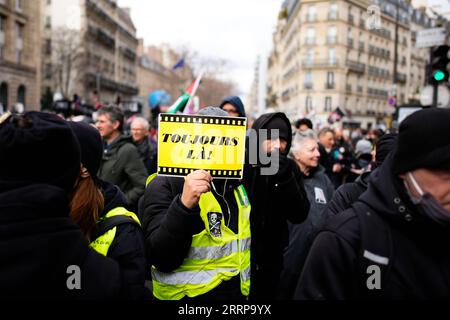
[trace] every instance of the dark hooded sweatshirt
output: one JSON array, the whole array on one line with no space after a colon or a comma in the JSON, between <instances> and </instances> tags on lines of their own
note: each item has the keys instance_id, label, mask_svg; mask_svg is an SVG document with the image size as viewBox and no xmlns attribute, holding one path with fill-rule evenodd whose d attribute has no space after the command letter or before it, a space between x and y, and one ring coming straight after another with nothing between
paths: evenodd
<instances>
[{"instance_id":1,"label":"dark hooded sweatshirt","mask_svg":"<svg viewBox=\"0 0 450 320\"><path fill-rule=\"evenodd\" d=\"M89 247L79 227L75 225L70 217L68 201L65 191L57 187L43 184L21 185L4 182L0 182L0 254L1 258L0 269L0 298L5 299L59 299L101 299L118 298L121 290L121 273L118 263L112 259L102 256ZM70 269L71 265L79 267L81 284L81 289L69 290L67 283L75 284L68 278L76 273L75 269Z\"/></svg>"},{"instance_id":2,"label":"dark hooded sweatshirt","mask_svg":"<svg viewBox=\"0 0 450 320\"><path fill-rule=\"evenodd\" d=\"M128 299L148 299L152 296L144 287L146 269L145 264L144 237L143 232L141 227L134 223L118 224L115 237L108 251L107 256L113 259L119 263L122 275L124 286L124 297ZM102 181L101 188L105 201L105 208L101 216L103 216L113 209L119 207L125 207L127 202L125 197L118 187L109 183Z\"/></svg>"},{"instance_id":3,"label":"dark hooded sweatshirt","mask_svg":"<svg viewBox=\"0 0 450 320\"><path fill-rule=\"evenodd\" d=\"M295 162L286 156L291 146L292 137L291 124L284 113L270 113L262 116L255 121L253 129L257 131L264 128L273 118L277 117L285 121L289 129L286 153L279 157L285 157L283 168L282 166L276 175L268 176L261 175L261 164L247 164L244 173L244 185L248 193L252 207L251 218L252 245L251 250L252 260L251 296L256 299L275 298L283 262L283 251L288 243L288 222L297 223L304 221L309 210L309 204L303 183L302 173ZM263 141L257 141L258 145Z\"/></svg>"},{"instance_id":4,"label":"dark hooded sweatshirt","mask_svg":"<svg viewBox=\"0 0 450 320\"><path fill-rule=\"evenodd\" d=\"M335 192L325 212L326 217L330 217L336 215L351 207L351 206L367 189L370 178L371 172L365 172L353 182L344 184L339 187Z\"/></svg>"},{"instance_id":5,"label":"dark hooded sweatshirt","mask_svg":"<svg viewBox=\"0 0 450 320\"><path fill-rule=\"evenodd\" d=\"M295 299L362 299L374 296L383 299L448 299L450 295L450 252L447 247L450 242L450 228L436 223L424 213L420 207L412 204L401 180L393 174L393 157L389 156L380 168L372 173L368 188L351 208L331 218L314 241L295 294ZM368 213L377 215L389 227L391 239L387 245L390 246L389 273L380 275L388 280L377 290L368 290L366 282L371 274L363 273L359 266L362 260L361 228L359 215L365 215ZM357 208L358 203L362 205L363 211Z\"/></svg>"},{"instance_id":6,"label":"dark hooded sweatshirt","mask_svg":"<svg viewBox=\"0 0 450 320\"><path fill-rule=\"evenodd\" d=\"M239 117L246 117L245 109L243 104L240 98L236 96L228 96L230 97L226 97L222 102L219 107L220 108L222 109L224 105L228 103L234 106L235 107Z\"/></svg>"}]
</instances>

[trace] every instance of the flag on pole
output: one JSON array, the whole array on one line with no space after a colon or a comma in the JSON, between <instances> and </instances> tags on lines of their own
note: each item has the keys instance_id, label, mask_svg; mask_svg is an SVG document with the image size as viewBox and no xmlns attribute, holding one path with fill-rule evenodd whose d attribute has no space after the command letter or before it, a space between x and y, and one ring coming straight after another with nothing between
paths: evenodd
<instances>
[{"instance_id":1,"label":"flag on pole","mask_svg":"<svg viewBox=\"0 0 450 320\"><path fill-rule=\"evenodd\" d=\"M182 58L173 66L172 70L175 70L179 68L183 68L185 63L184 58Z\"/></svg>"},{"instance_id":2,"label":"flag on pole","mask_svg":"<svg viewBox=\"0 0 450 320\"><path fill-rule=\"evenodd\" d=\"M170 114L175 114L178 112L182 112L186 109L185 108L190 102L192 98L195 94L201 81L202 73L200 75L188 88L175 102L168 110L167 113ZM190 114L187 111L186 114Z\"/></svg>"},{"instance_id":3,"label":"flag on pole","mask_svg":"<svg viewBox=\"0 0 450 320\"><path fill-rule=\"evenodd\" d=\"M202 71L195 81L191 85L188 89L187 91L190 95L190 99L188 101L184 110L183 114L190 115L197 113L194 107L193 99L199 86L203 75L203 71Z\"/></svg>"}]
</instances>

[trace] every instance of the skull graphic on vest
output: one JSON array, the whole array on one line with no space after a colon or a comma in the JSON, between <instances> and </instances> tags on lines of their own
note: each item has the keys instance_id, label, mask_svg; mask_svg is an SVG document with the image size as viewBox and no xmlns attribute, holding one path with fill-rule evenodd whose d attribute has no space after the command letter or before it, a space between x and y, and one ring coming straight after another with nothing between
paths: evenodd
<instances>
[{"instance_id":1,"label":"skull graphic on vest","mask_svg":"<svg viewBox=\"0 0 450 320\"><path fill-rule=\"evenodd\" d=\"M217 237L222 237L221 226L222 214L217 212L210 212L207 214L208 218L209 229L212 236Z\"/></svg>"}]
</instances>

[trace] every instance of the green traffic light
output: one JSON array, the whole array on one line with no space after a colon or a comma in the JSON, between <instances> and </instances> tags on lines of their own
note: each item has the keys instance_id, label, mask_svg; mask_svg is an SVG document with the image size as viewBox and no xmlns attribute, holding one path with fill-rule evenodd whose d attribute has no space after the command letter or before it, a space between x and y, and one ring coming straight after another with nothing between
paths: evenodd
<instances>
[{"instance_id":1,"label":"green traffic light","mask_svg":"<svg viewBox=\"0 0 450 320\"><path fill-rule=\"evenodd\" d=\"M440 81L444 79L445 77L445 73L443 71L439 70L438 70L434 73L433 77L436 81Z\"/></svg>"}]
</instances>

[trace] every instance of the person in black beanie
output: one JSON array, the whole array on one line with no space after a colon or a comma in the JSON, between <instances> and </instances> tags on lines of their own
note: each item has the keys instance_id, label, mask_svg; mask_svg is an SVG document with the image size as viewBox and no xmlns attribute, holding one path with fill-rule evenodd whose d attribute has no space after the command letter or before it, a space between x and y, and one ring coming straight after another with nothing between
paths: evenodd
<instances>
[{"instance_id":1,"label":"person in black beanie","mask_svg":"<svg viewBox=\"0 0 450 320\"><path fill-rule=\"evenodd\" d=\"M275 298L283 263L283 251L288 243L288 221L292 223L301 223L306 219L309 209L309 204L303 182L301 171L295 162L287 157L291 146L292 138L292 129L288 119L284 113L271 113L263 115L254 122L252 129L258 141L249 141L250 151L255 143L258 147L258 157L257 163L249 163L245 166L243 183L248 193L253 208L250 216L252 240L251 247L251 288L250 292L251 298L257 300ZM261 158L269 155L272 161L269 168L264 164ZM266 170L276 166L275 170Z\"/></svg>"},{"instance_id":2,"label":"person in black beanie","mask_svg":"<svg viewBox=\"0 0 450 320\"><path fill-rule=\"evenodd\" d=\"M0 120L0 235L0 254L2 258L0 265L0 295L2 299L100 299L117 298L121 288L121 275L117 262L102 256L90 249L81 231L72 221L69 214L69 199L76 183L80 169L80 151L78 142L67 123L55 115L37 112L29 112L22 115L3 115Z\"/></svg>"},{"instance_id":3,"label":"person in black beanie","mask_svg":"<svg viewBox=\"0 0 450 320\"><path fill-rule=\"evenodd\" d=\"M450 253L448 246L450 236L450 109L430 108L418 111L407 117L400 125L396 149L371 176L368 188L350 208L330 219L315 239L294 297L298 299L447 299L450 295Z\"/></svg>"},{"instance_id":4,"label":"person in black beanie","mask_svg":"<svg viewBox=\"0 0 450 320\"><path fill-rule=\"evenodd\" d=\"M123 282L122 296L126 299L141 299L150 298L150 293L144 288L145 276L144 238L138 217L132 212L125 209L127 203L125 196L118 187L97 177L103 152L103 144L100 134L97 129L88 124L80 122L68 122L78 140L81 150L81 164L80 175L70 205L72 219L79 225L90 244L98 253L111 258L119 263L121 270ZM108 238L108 232L113 235Z\"/></svg>"}]
</instances>

